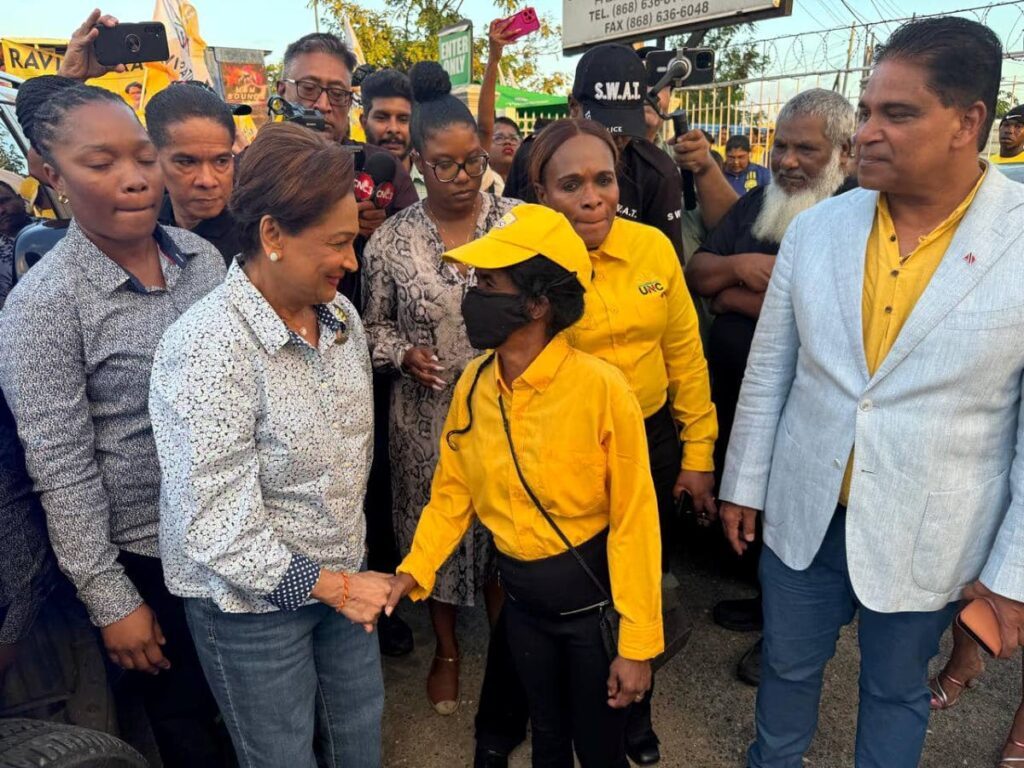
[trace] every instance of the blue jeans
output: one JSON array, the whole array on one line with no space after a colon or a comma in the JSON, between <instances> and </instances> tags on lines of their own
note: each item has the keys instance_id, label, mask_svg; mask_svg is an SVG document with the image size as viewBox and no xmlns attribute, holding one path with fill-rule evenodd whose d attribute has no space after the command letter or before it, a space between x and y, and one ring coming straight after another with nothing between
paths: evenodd
<instances>
[{"instance_id":1,"label":"blue jeans","mask_svg":"<svg viewBox=\"0 0 1024 768\"><path fill-rule=\"evenodd\" d=\"M317 768L316 754L331 768L378 768L381 764L381 722L383 710L383 683L377 638L324 604L308 605L297 610L257 614L222 613L211 600L186 599L186 614L202 667L228 727L241 768Z\"/></svg>"},{"instance_id":2,"label":"blue jeans","mask_svg":"<svg viewBox=\"0 0 1024 768\"><path fill-rule=\"evenodd\" d=\"M861 652L860 689L855 756L856 768L913 768L919 764L929 717L928 662L938 651L938 644L955 611L955 603L935 612L877 613L859 604L850 582L845 543L846 510L838 508L819 551L811 565L804 571L791 570L766 546L760 564L764 619L764 641L761 678L756 705L756 740L748 752L749 768L799 768L816 730L824 667L834 654L839 631L859 612L858 638Z\"/></svg>"}]
</instances>

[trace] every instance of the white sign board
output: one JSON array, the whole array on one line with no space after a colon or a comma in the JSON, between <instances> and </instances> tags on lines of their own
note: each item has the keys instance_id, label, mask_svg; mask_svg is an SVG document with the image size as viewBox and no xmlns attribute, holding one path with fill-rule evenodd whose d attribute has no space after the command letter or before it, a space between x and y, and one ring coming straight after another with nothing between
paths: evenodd
<instances>
[{"instance_id":1,"label":"white sign board","mask_svg":"<svg viewBox=\"0 0 1024 768\"><path fill-rule=\"evenodd\" d=\"M570 53L599 43L646 40L687 30L719 26L772 16L787 15L791 10L791 0L563 0L563 51Z\"/></svg>"}]
</instances>

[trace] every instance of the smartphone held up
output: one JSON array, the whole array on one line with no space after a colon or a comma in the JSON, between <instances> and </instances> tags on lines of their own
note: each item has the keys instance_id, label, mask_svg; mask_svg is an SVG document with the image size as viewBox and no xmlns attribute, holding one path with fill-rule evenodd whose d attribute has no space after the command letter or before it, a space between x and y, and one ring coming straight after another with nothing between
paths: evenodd
<instances>
[{"instance_id":1,"label":"smartphone held up","mask_svg":"<svg viewBox=\"0 0 1024 768\"><path fill-rule=\"evenodd\" d=\"M165 26L159 22L143 22L139 23L121 23L111 26L97 25L98 35L93 42L96 59L100 64L108 67L149 62L165 61L170 57Z\"/></svg>"},{"instance_id":2,"label":"smartphone held up","mask_svg":"<svg viewBox=\"0 0 1024 768\"><path fill-rule=\"evenodd\" d=\"M500 21L502 32L506 35L510 42L514 42L540 29L540 22L536 10L531 7L526 7L512 16Z\"/></svg>"}]
</instances>

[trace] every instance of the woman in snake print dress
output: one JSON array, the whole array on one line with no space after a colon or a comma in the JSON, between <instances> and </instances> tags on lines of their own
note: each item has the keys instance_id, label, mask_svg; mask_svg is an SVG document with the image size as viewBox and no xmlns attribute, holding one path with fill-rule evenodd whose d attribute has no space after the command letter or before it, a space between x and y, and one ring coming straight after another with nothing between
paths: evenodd
<instances>
[{"instance_id":1,"label":"woman in snake print dress","mask_svg":"<svg viewBox=\"0 0 1024 768\"><path fill-rule=\"evenodd\" d=\"M468 342L460 310L463 293L472 275L441 261L442 253L485 234L516 202L480 192L481 178L488 167L486 155L479 142L475 121L467 108L448 93L451 84L439 66L429 63L413 68L414 107L411 130L416 162L427 186L427 198L386 221L373 236L364 254L364 319L375 369L401 372L392 389L390 421L390 452L396 537L403 555L408 554L422 509L428 500L443 427L454 385L466 364L479 353ZM428 697L439 714L451 714L458 706L458 645L455 633L456 606L474 606L484 586L493 618L500 593L494 582L494 555L489 533L476 524L440 572L429 607L438 645L427 682Z\"/></svg>"}]
</instances>

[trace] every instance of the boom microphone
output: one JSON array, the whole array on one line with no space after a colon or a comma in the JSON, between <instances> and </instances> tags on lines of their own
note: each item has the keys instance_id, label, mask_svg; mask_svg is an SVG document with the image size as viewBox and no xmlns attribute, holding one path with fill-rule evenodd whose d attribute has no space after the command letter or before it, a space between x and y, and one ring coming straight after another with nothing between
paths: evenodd
<instances>
[{"instance_id":1,"label":"boom microphone","mask_svg":"<svg viewBox=\"0 0 1024 768\"><path fill-rule=\"evenodd\" d=\"M386 152L380 152L368 157L362 170L356 173L355 180L355 195L358 202L371 201L377 209L387 208L393 201L395 194L393 180L396 174L397 166L393 156Z\"/></svg>"}]
</instances>

